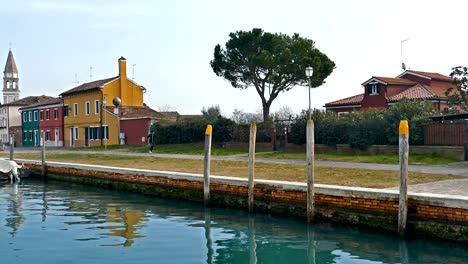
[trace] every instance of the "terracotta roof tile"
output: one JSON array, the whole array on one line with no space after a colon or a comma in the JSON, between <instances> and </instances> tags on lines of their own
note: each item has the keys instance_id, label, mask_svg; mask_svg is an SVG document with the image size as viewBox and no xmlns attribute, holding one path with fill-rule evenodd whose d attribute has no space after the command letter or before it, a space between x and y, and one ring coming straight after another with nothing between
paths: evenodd
<instances>
[{"instance_id":1,"label":"terracotta roof tile","mask_svg":"<svg viewBox=\"0 0 468 264\"><path fill-rule=\"evenodd\" d=\"M357 95L346 98L331 102L325 104L326 107L335 106L347 105L360 104L363 99L364 95L365 94L361 94Z\"/></svg>"},{"instance_id":2,"label":"terracotta roof tile","mask_svg":"<svg viewBox=\"0 0 468 264\"><path fill-rule=\"evenodd\" d=\"M119 76L115 76L117 77L113 77L105 79L95 81L82 84L78 86L64 92L60 94L60 96L64 96L80 92L89 91L89 90L98 89L105 84L109 82L119 78Z\"/></svg>"},{"instance_id":3,"label":"terracotta roof tile","mask_svg":"<svg viewBox=\"0 0 468 264\"><path fill-rule=\"evenodd\" d=\"M437 95L431 91L430 87L429 87L425 85L418 84L405 90L387 99L389 103L390 102L396 102L401 100L405 98L408 99L428 99L437 98Z\"/></svg>"},{"instance_id":4,"label":"terracotta roof tile","mask_svg":"<svg viewBox=\"0 0 468 264\"><path fill-rule=\"evenodd\" d=\"M448 76L440 74L441 73L435 73L419 71L409 70L406 72L410 72L418 74L423 76L428 77L432 79L446 81L452 81L452 78Z\"/></svg>"},{"instance_id":5,"label":"terracotta roof tile","mask_svg":"<svg viewBox=\"0 0 468 264\"><path fill-rule=\"evenodd\" d=\"M416 82L409 80L401 78L382 77L377 76L373 76L373 78L377 79L389 84L399 84L408 85L412 85L416 84Z\"/></svg>"},{"instance_id":6,"label":"terracotta roof tile","mask_svg":"<svg viewBox=\"0 0 468 264\"><path fill-rule=\"evenodd\" d=\"M41 102L45 100L52 99L53 97L43 95L41 96L30 96L13 101L6 104L1 105L3 106L27 106Z\"/></svg>"},{"instance_id":7,"label":"terracotta roof tile","mask_svg":"<svg viewBox=\"0 0 468 264\"><path fill-rule=\"evenodd\" d=\"M49 99L40 100L39 102L23 107L20 108L20 110L32 108L38 107L40 106L44 106L58 104L62 103L62 98L52 97Z\"/></svg>"},{"instance_id":8,"label":"terracotta roof tile","mask_svg":"<svg viewBox=\"0 0 468 264\"><path fill-rule=\"evenodd\" d=\"M146 118L154 118L158 119L160 118L164 118L164 115L149 107L142 106L140 107L119 107L119 115L121 119L127 119ZM110 112L115 107L112 107L108 106L107 108Z\"/></svg>"}]
</instances>

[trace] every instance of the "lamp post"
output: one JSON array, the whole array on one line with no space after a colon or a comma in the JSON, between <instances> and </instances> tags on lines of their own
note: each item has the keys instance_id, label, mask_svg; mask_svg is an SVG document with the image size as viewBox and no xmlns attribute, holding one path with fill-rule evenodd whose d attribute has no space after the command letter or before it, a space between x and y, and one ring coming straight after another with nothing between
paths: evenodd
<instances>
[{"instance_id":1,"label":"lamp post","mask_svg":"<svg viewBox=\"0 0 468 264\"><path fill-rule=\"evenodd\" d=\"M308 110L309 114L309 118L307 122L306 134L307 148L306 156L307 158L307 209L306 207L307 220L310 224L314 219L314 202L315 204L314 193L314 123L311 117L311 80L313 73L313 68L309 66L305 69L305 73L308 79L309 89L309 108Z\"/></svg>"},{"instance_id":2,"label":"lamp post","mask_svg":"<svg viewBox=\"0 0 468 264\"><path fill-rule=\"evenodd\" d=\"M313 73L313 68L309 66L305 69L305 72L307 79L308 77L309 93L309 105L308 109L309 119L311 119L311 80Z\"/></svg>"},{"instance_id":3,"label":"lamp post","mask_svg":"<svg viewBox=\"0 0 468 264\"><path fill-rule=\"evenodd\" d=\"M106 152L107 150L107 136L108 138L106 131L106 114L105 110L107 101L105 97L103 99L103 110L104 120L103 135L102 135L103 137L105 149Z\"/></svg>"}]
</instances>

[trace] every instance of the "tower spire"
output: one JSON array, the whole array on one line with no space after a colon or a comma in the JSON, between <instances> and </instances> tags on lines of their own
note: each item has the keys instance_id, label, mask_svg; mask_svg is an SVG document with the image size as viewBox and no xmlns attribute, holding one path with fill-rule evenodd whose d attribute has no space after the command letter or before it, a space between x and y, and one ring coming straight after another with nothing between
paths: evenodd
<instances>
[{"instance_id":1,"label":"tower spire","mask_svg":"<svg viewBox=\"0 0 468 264\"><path fill-rule=\"evenodd\" d=\"M3 104L8 103L19 99L20 97L19 81L18 72L17 66L12 52L11 47L10 48L5 67L3 73L4 73L3 84Z\"/></svg>"}]
</instances>

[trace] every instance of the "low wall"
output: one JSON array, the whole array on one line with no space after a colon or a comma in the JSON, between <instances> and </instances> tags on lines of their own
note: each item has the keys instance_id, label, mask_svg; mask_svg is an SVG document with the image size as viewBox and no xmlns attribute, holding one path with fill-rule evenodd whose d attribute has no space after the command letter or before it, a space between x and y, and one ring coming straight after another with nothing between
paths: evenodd
<instances>
[{"instance_id":1,"label":"low wall","mask_svg":"<svg viewBox=\"0 0 468 264\"><path fill-rule=\"evenodd\" d=\"M359 154L367 154L371 155L376 154L398 154L399 150L398 146L394 145L373 145L364 150L354 149L345 144L339 144L335 147L331 147L326 145L317 144L315 147L315 153L336 153ZM453 158L461 161L465 160L465 148L462 146L419 146L411 145L409 149L410 155L413 154L438 155L440 156ZM305 145L300 145L288 144L286 151L289 152L294 152L305 151Z\"/></svg>"},{"instance_id":2,"label":"low wall","mask_svg":"<svg viewBox=\"0 0 468 264\"><path fill-rule=\"evenodd\" d=\"M65 163L47 162L47 178L51 179L95 185L107 188L125 190L154 195L203 202L203 176L198 174L182 173L88 165ZM398 191L316 184L315 189L316 193L315 208L317 221L322 221L343 223L368 226L395 232L397 228L398 216ZM433 237L457 241L468 242L468 197L462 196L436 195L428 194L424 195L409 193L408 220L407 230L410 235ZM255 200L254 211L278 213L306 218L306 201L307 195L305 183L286 182L263 180L255 180L255 188L254 192ZM247 179L221 176L212 176L210 180L211 204L247 209L248 185ZM23 160L17 160L29 166L32 177L40 175L41 165L39 161Z\"/></svg>"}]
</instances>

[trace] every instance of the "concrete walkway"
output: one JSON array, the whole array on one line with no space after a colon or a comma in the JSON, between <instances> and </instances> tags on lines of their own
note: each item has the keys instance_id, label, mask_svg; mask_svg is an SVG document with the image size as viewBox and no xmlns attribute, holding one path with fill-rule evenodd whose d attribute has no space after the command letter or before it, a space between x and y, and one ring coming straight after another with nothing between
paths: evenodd
<instances>
[{"instance_id":1,"label":"concrete walkway","mask_svg":"<svg viewBox=\"0 0 468 264\"><path fill-rule=\"evenodd\" d=\"M446 174L463 176L467 176L467 179L458 179L421 184L413 185L409 185L409 192L459 195L468 196L468 166L468 162L458 162L445 165L435 165L431 166L415 165L409 165L409 172L418 172L432 174ZM46 152L78 153L83 154L100 154L113 155L136 156L184 159L204 159L203 155L171 154L161 154L137 153L114 151L72 151L61 149L51 149ZM315 161L315 166L320 166L346 168L351 168L375 170L382 170L399 171L399 165L387 164L363 163L347 162L325 161ZM306 161L302 160L275 159L267 158L256 158L256 162L283 164L306 165ZM212 156L212 160L248 161L247 155L235 155L233 156ZM38 150L24 149L16 152L37 152ZM399 189L397 188L388 188L391 189Z\"/></svg>"}]
</instances>

